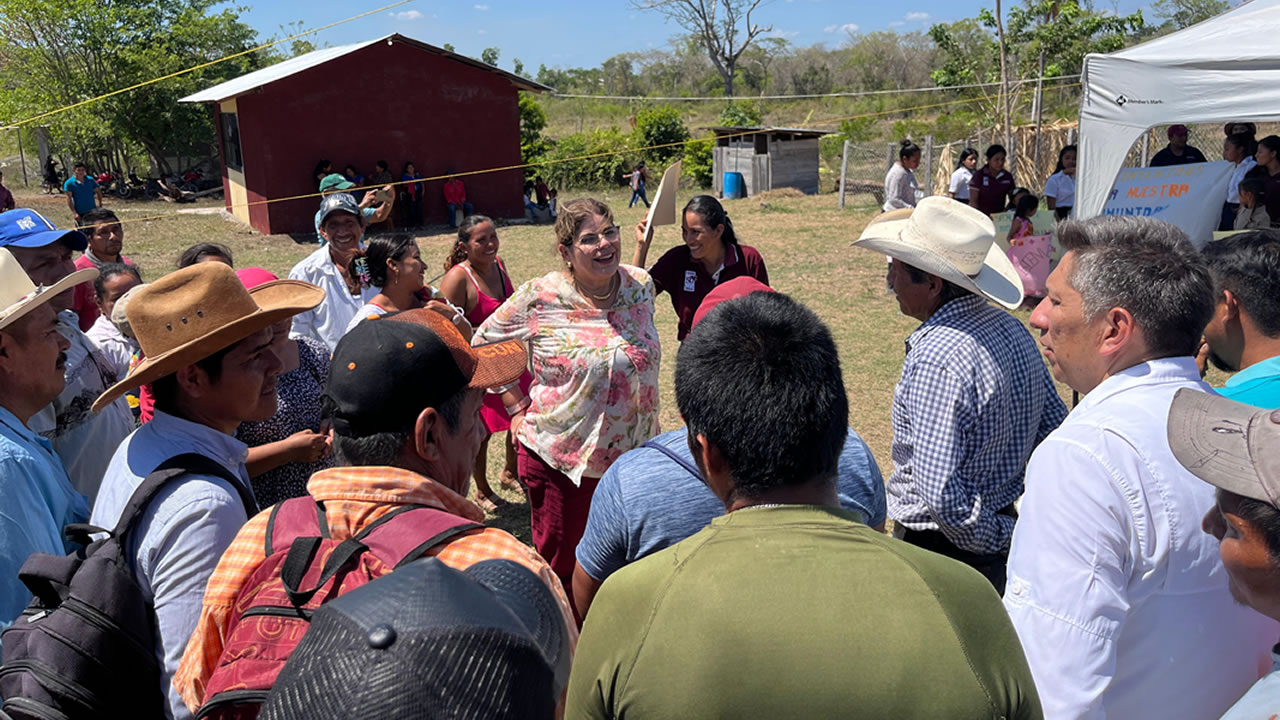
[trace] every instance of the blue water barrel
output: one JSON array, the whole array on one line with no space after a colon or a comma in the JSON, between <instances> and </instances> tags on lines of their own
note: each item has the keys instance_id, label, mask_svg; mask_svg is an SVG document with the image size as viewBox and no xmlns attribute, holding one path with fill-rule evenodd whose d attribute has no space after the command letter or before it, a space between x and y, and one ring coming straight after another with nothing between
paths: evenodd
<instances>
[{"instance_id":1,"label":"blue water barrel","mask_svg":"<svg viewBox=\"0 0 1280 720\"><path fill-rule=\"evenodd\" d=\"M741 172L725 172L723 179L723 197L726 199L740 199L746 197L746 191L744 178Z\"/></svg>"}]
</instances>

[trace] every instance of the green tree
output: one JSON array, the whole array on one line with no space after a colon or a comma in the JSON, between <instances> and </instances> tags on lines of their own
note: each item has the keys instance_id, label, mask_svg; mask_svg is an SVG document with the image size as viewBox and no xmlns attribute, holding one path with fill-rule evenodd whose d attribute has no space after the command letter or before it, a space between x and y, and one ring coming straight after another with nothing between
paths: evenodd
<instances>
[{"instance_id":1,"label":"green tree","mask_svg":"<svg viewBox=\"0 0 1280 720\"><path fill-rule=\"evenodd\" d=\"M715 135L707 135L705 137L687 142L684 147L682 174L691 180L700 188L708 188L712 187L713 171L713 151L715 144Z\"/></svg>"},{"instance_id":2,"label":"green tree","mask_svg":"<svg viewBox=\"0 0 1280 720\"><path fill-rule=\"evenodd\" d=\"M456 51L455 47L450 43L445 42L442 46L443 49L447 51L452 53Z\"/></svg>"},{"instance_id":3,"label":"green tree","mask_svg":"<svg viewBox=\"0 0 1280 720\"><path fill-rule=\"evenodd\" d=\"M520 121L521 148L523 162L527 164L536 162L542 159L549 149L549 144L542 134L547 122L547 118L544 110L532 93L520 92L518 102ZM525 168L525 175L530 177L536 172L536 168Z\"/></svg>"},{"instance_id":4,"label":"green tree","mask_svg":"<svg viewBox=\"0 0 1280 720\"><path fill-rule=\"evenodd\" d=\"M681 156L684 152L682 144L690 138L690 134L684 123L681 112L671 105L663 105L640 112L637 116L634 134L634 142L637 147L648 147L653 148L645 151L646 158L657 164L664 164L673 158ZM664 147L652 147L660 145Z\"/></svg>"},{"instance_id":5,"label":"green tree","mask_svg":"<svg viewBox=\"0 0 1280 720\"><path fill-rule=\"evenodd\" d=\"M1182 29L1227 11L1230 7L1228 0L1156 0L1152 5L1153 14L1164 21L1173 30Z\"/></svg>"},{"instance_id":6,"label":"green tree","mask_svg":"<svg viewBox=\"0 0 1280 720\"><path fill-rule=\"evenodd\" d=\"M512 72L517 75L523 76L524 72L524 64L520 59L516 58L513 61L513 68Z\"/></svg>"},{"instance_id":7,"label":"green tree","mask_svg":"<svg viewBox=\"0 0 1280 720\"><path fill-rule=\"evenodd\" d=\"M740 127L750 127L761 126L762 118L758 105L748 101L742 102L731 102L721 111L718 121L721 126Z\"/></svg>"},{"instance_id":8,"label":"green tree","mask_svg":"<svg viewBox=\"0 0 1280 720\"><path fill-rule=\"evenodd\" d=\"M489 47L482 50L481 57L482 62L496 67L498 63L500 51L497 47Z\"/></svg>"},{"instance_id":9,"label":"green tree","mask_svg":"<svg viewBox=\"0 0 1280 720\"><path fill-rule=\"evenodd\" d=\"M644 10L657 10L695 37L705 50L712 64L722 78L725 96L732 97L734 93L735 71L739 60L757 37L772 30L772 25L762 26L752 22L752 14L763 0L640 0L632 0L633 7Z\"/></svg>"}]
</instances>

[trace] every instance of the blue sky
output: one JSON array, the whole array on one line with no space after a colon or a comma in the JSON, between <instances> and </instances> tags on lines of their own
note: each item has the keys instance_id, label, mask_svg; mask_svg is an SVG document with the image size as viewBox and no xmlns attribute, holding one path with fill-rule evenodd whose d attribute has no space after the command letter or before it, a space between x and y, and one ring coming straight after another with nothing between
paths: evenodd
<instances>
[{"instance_id":1,"label":"blue sky","mask_svg":"<svg viewBox=\"0 0 1280 720\"><path fill-rule=\"evenodd\" d=\"M318 34L319 43L339 45L397 32L437 45L452 43L460 53L477 57L484 48L494 46L501 50L499 65L510 70L514 57L522 60L529 75L535 72L540 63L550 66L594 66L620 52L664 47L668 39L682 31L656 12L633 10L627 0L414 0L407 4ZM775 34L803 47L821 42L835 48L846 38L849 30L865 32L889 28L905 31L928 28L931 23L974 16L982 7L994 7L994 1L968 0L905 0L896 3L877 0L766 0L756 14L761 24L773 24ZM280 25L301 20L306 28L322 26L390 3L394 0L273 0L251 4L241 18L259 30L262 36L281 35ZM1142 0L1099 0L1095 6L1127 13L1141 7L1152 20Z\"/></svg>"}]
</instances>

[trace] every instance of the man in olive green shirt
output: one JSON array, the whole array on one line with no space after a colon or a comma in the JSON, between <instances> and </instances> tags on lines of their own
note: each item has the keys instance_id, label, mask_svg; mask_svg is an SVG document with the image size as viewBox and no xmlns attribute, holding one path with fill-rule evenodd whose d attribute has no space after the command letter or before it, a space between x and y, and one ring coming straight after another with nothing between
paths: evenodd
<instances>
[{"instance_id":1,"label":"man in olive green shirt","mask_svg":"<svg viewBox=\"0 0 1280 720\"><path fill-rule=\"evenodd\" d=\"M618 571L601 586L583 630L569 684L566 718L595 718L895 718L1043 718L1039 701L1020 643L991 584L968 566L874 532L856 513L840 510L835 485L838 458L846 433L848 409L836 348L828 331L812 312L780 293L756 293L720 304L698 325L678 351L676 397L702 477L729 513L688 539Z\"/></svg>"}]
</instances>

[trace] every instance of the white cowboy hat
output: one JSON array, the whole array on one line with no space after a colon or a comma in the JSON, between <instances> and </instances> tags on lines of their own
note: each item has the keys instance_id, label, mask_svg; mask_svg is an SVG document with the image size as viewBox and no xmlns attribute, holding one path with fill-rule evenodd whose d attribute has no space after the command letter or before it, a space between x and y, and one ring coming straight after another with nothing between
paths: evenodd
<instances>
[{"instance_id":1,"label":"white cowboy hat","mask_svg":"<svg viewBox=\"0 0 1280 720\"><path fill-rule=\"evenodd\" d=\"M80 283L95 280L99 270L91 268L77 271L63 278L53 285L36 287L17 260L8 249L0 247L0 330L20 319L40 305L53 299L66 290Z\"/></svg>"},{"instance_id":2,"label":"white cowboy hat","mask_svg":"<svg viewBox=\"0 0 1280 720\"><path fill-rule=\"evenodd\" d=\"M983 296L1009 309L1020 307L1024 297L1023 285L1012 263L995 240L995 228L989 217L974 208L949 198L931 196L922 199L914 210L895 210L876 217L852 245L876 251Z\"/></svg>"}]
</instances>

